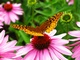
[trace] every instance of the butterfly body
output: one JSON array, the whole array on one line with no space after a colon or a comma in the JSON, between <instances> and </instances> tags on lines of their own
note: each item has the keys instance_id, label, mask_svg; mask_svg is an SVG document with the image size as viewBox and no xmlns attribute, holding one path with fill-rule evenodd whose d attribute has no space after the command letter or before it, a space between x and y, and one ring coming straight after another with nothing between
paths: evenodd
<instances>
[{"instance_id":1,"label":"butterfly body","mask_svg":"<svg viewBox=\"0 0 80 60\"><path fill-rule=\"evenodd\" d=\"M43 36L44 32L48 32L48 33L53 30L56 26L59 19L63 13L61 12L57 14L48 19L47 21L43 23L39 26L38 25L35 29L34 27L21 25L14 24L10 25L14 28L22 30L28 34L35 36Z\"/></svg>"}]
</instances>

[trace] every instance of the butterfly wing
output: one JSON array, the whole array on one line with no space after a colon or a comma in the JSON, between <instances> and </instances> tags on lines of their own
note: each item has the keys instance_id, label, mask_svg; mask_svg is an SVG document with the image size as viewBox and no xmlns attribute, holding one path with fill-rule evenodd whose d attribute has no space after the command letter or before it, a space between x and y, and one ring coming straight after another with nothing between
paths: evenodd
<instances>
[{"instance_id":1,"label":"butterfly wing","mask_svg":"<svg viewBox=\"0 0 80 60\"><path fill-rule=\"evenodd\" d=\"M26 33L31 35L38 36L43 36L42 31L38 31L41 30L37 27L35 28L30 26L26 26L22 25L12 24L11 26L14 28L22 30Z\"/></svg>"},{"instance_id":2,"label":"butterfly wing","mask_svg":"<svg viewBox=\"0 0 80 60\"><path fill-rule=\"evenodd\" d=\"M43 36L43 34L45 31L49 33L49 32L55 28L59 19L62 14L62 12L61 12L57 14L48 19L48 20L39 26L38 26L35 28L30 26L26 26L14 24L11 25L12 27L18 29L22 30L28 34L36 36Z\"/></svg>"},{"instance_id":3,"label":"butterfly wing","mask_svg":"<svg viewBox=\"0 0 80 60\"><path fill-rule=\"evenodd\" d=\"M48 32L48 33L53 30L56 26L59 19L63 13L64 12L61 12L57 14L48 19L47 21L40 25L40 29L42 29L44 31Z\"/></svg>"}]
</instances>

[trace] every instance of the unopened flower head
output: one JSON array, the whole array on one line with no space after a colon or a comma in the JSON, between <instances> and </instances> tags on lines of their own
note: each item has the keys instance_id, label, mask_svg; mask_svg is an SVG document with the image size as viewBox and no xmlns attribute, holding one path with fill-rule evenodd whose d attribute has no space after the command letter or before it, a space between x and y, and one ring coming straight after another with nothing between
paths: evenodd
<instances>
[{"instance_id":1,"label":"unopened flower head","mask_svg":"<svg viewBox=\"0 0 80 60\"><path fill-rule=\"evenodd\" d=\"M61 17L61 22L67 23L71 21L73 16L72 15L70 12L64 12L62 16Z\"/></svg>"}]
</instances>

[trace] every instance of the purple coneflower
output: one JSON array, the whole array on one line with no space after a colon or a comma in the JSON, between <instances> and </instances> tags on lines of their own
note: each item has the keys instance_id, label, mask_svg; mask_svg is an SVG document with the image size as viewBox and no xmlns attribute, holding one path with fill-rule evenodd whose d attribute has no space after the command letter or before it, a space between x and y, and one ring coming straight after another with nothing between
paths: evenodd
<instances>
[{"instance_id":1,"label":"purple coneflower","mask_svg":"<svg viewBox=\"0 0 80 60\"><path fill-rule=\"evenodd\" d=\"M13 58L15 55L14 51L15 51L20 48L21 48L21 46L19 47L20 46L15 46L17 42L16 40L10 41L11 42L7 42L8 40L8 36L9 35L5 36L5 31L3 30L0 34L0 60L13 60ZM15 58L14 60L17 60L22 57L17 57L19 58Z\"/></svg>"},{"instance_id":2,"label":"purple coneflower","mask_svg":"<svg viewBox=\"0 0 80 60\"><path fill-rule=\"evenodd\" d=\"M69 34L70 35L74 37L77 37L75 38L70 40L70 41L74 41L76 42L68 46L75 47L72 49L73 55L72 53L72 58L75 58L75 60L80 60L80 30L75 30L77 31L70 31ZM76 23L79 28L80 26L80 22L78 22Z\"/></svg>"},{"instance_id":3,"label":"purple coneflower","mask_svg":"<svg viewBox=\"0 0 80 60\"><path fill-rule=\"evenodd\" d=\"M68 5L73 5L74 4L74 0L66 0L67 3L68 1Z\"/></svg>"},{"instance_id":4,"label":"purple coneflower","mask_svg":"<svg viewBox=\"0 0 80 60\"><path fill-rule=\"evenodd\" d=\"M18 50L16 54L16 57L18 57L22 55L26 55L24 56L24 60L69 60L62 55L62 54L66 55L70 55L73 54L69 51L71 50L69 50L65 47L65 43L66 44L70 41L62 39L62 37L63 37L67 34L56 35L58 36L53 36L56 32L56 30L53 30L53 31L48 34L49 33L45 33L44 36L35 36L32 38L30 43L28 44L23 48Z\"/></svg>"},{"instance_id":5,"label":"purple coneflower","mask_svg":"<svg viewBox=\"0 0 80 60\"><path fill-rule=\"evenodd\" d=\"M1 4L0 7L0 11L4 13L2 14L5 14L4 19L5 24L10 24L11 21L14 22L17 20L19 20L19 17L16 15L22 15L23 13L23 12L20 6L22 5L20 4L16 4L18 3L13 4L9 2L8 2L4 4Z\"/></svg>"}]
</instances>

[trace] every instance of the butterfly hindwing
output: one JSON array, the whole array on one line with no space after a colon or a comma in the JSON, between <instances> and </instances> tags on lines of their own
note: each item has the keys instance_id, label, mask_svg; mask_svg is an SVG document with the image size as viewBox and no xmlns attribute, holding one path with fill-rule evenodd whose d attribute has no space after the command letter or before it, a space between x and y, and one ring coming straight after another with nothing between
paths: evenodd
<instances>
[{"instance_id":1,"label":"butterfly hindwing","mask_svg":"<svg viewBox=\"0 0 80 60\"><path fill-rule=\"evenodd\" d=\"M22 25L12 24L12 27L18 29L22 30L23 31L28 34L36 36L43 36L42 32L40 30L40 32L37 30L38 29L30 26L26 26Z\"/></svg>"}]
</instances>

